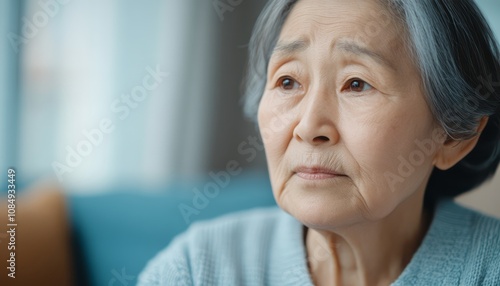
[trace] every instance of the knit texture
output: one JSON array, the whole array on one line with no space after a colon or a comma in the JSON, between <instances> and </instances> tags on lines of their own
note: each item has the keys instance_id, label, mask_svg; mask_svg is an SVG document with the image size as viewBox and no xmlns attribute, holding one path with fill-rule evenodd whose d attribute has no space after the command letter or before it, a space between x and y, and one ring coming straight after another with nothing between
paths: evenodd
<instances>
[{"instance_id":1,"label":"knit texture","mask_svg":"<svg viewBox=\"0 0 500 286\"><path fill-rule=\"evenodd\" d=\"M251 210L228 215L212 220L195 223L184 233L175 238L168 247L150 261L140 276L138 285L309 285L313 285L307 269L307 259L303 239L303 227L300 222L276 207ZM430 227L421 245L404 271L392 285L500 285L500 221L483 215L460 206L451 201L444 201L439 203Z\"/></svg>"}]
</instances>

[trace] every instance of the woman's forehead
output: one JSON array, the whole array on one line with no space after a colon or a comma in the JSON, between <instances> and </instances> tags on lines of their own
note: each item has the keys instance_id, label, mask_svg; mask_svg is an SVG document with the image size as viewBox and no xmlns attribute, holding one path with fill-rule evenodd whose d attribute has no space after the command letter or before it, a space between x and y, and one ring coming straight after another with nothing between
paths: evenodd
<instances>
[{"instance_id":1,"label":"woman's forehead","mask_svg":"<svg viewBox=\"0 0 500 286\"><path fill-rule=\"evenodd\" d=\"M347 42L373 51L376 55L376 51L392 53L398 52L404 43L404 31L401 24L388 9L386 5L381 4L379 0L301 0L296 4L287 18L282 28L277 47L281 46L285 43L302 43L309 44L313 41L317 44L333 46L347 46L338 42Z\"/></svg>"}]
</instances>

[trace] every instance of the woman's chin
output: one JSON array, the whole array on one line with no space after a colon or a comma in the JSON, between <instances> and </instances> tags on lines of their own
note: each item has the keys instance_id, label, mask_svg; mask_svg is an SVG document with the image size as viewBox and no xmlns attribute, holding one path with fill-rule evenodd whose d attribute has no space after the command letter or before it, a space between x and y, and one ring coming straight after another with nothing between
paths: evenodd
<instances>
[{"instance_id":1,"label":"woman's chin","mask_svg":"<svg viewBox=\"0 0 500 286\"><path fill-rule=\"evenodd\" d=\"M362 221L361 211L362 205L355 197L352 192L354 191L347 188L323 188L316 186L316 188L304 187L300 185L287 186L277 200L279 206L302 223L308 227L318 229L333 229L353 224ZM325 182L314 182L320 185L325 184Z\"/></svg>"}]
</instances>

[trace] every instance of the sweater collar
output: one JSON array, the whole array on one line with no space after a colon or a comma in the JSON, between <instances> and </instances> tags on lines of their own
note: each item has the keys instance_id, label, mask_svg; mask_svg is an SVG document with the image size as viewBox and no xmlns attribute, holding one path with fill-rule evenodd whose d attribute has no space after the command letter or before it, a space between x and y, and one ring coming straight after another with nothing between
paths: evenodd
<instances>
[{"instance_id":1,"label":"sweater collar","mask_svg":"<svg viewBox=\"0 0 500 286\"><path fill-rule=\"evenodd\" d=\"M444 285L460 285L460 273L462 273L472 238L473 212L462 207L450 200L444 200L437 203L435 213L429 229L422 243L405 269L400 276L392 285L396 286L401 285L431 285L438 281Z\"/></svg>"},{"instance_id":2,"label":"sweater collar","mask_svg":"<svg viewBox=\"0 0 500 286\"><path fill-rule=\"evenodd\" d=\"M270 283L273 285L314 285L310 277L310 276L307 264L307 257L303 238L304 234L304 226L294 218L285 212L281 211L282 218L280 221L283 223L278 224L277 228L282 228L276 230L278 237L274 240L275 244L273 247L275 255L271 256L271 267L275 273L272 276L277 278L276 284Z\"/></svg>"},{"instance_id":3,"label":"sweater collar","mask_svg":"<svg viewBox=\"0 0 500 286\"><path fill-rule=\"evenodd\" d=\"M407 266L399 277L392 285L396 286L403 285L431 285L437 281L441 281L447 285L458 285L460 277L471 241L471 234L470 230L473 223L472 212L458 205L450 200L444 200L437 203L431 224L420 246ZM282 223L277 225L277 239L273 240L275 244L272 249L276 250L270 258L272 274L278 285L314 285L310 276L307 264L307 255L304 242L304 226L293 217L282 210Z\"/></svg>"}]
</instances>

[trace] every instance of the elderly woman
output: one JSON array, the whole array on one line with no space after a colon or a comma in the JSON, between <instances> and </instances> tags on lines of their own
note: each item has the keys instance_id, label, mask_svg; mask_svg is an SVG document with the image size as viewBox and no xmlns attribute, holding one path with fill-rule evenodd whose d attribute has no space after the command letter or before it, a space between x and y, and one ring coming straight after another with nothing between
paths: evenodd
<instances>
[{"instance_id":1,"label":"elderly woman","mask_svg":"<svg viewBox=\"0 0 500 286\"><path fill-rule=\"evenodd\" d=\"M266 152L273 192L279 208L252 210L193 225L150 263L140 277L142 285L500 285L500 222L457 205L450 198L478 186L494 173L499 161L500 130L499 55L494 37L473 0L270 0L257 23L250 43L250 69L247 84L247 111L257 117Z\"/></svg>"}]
</instances>

